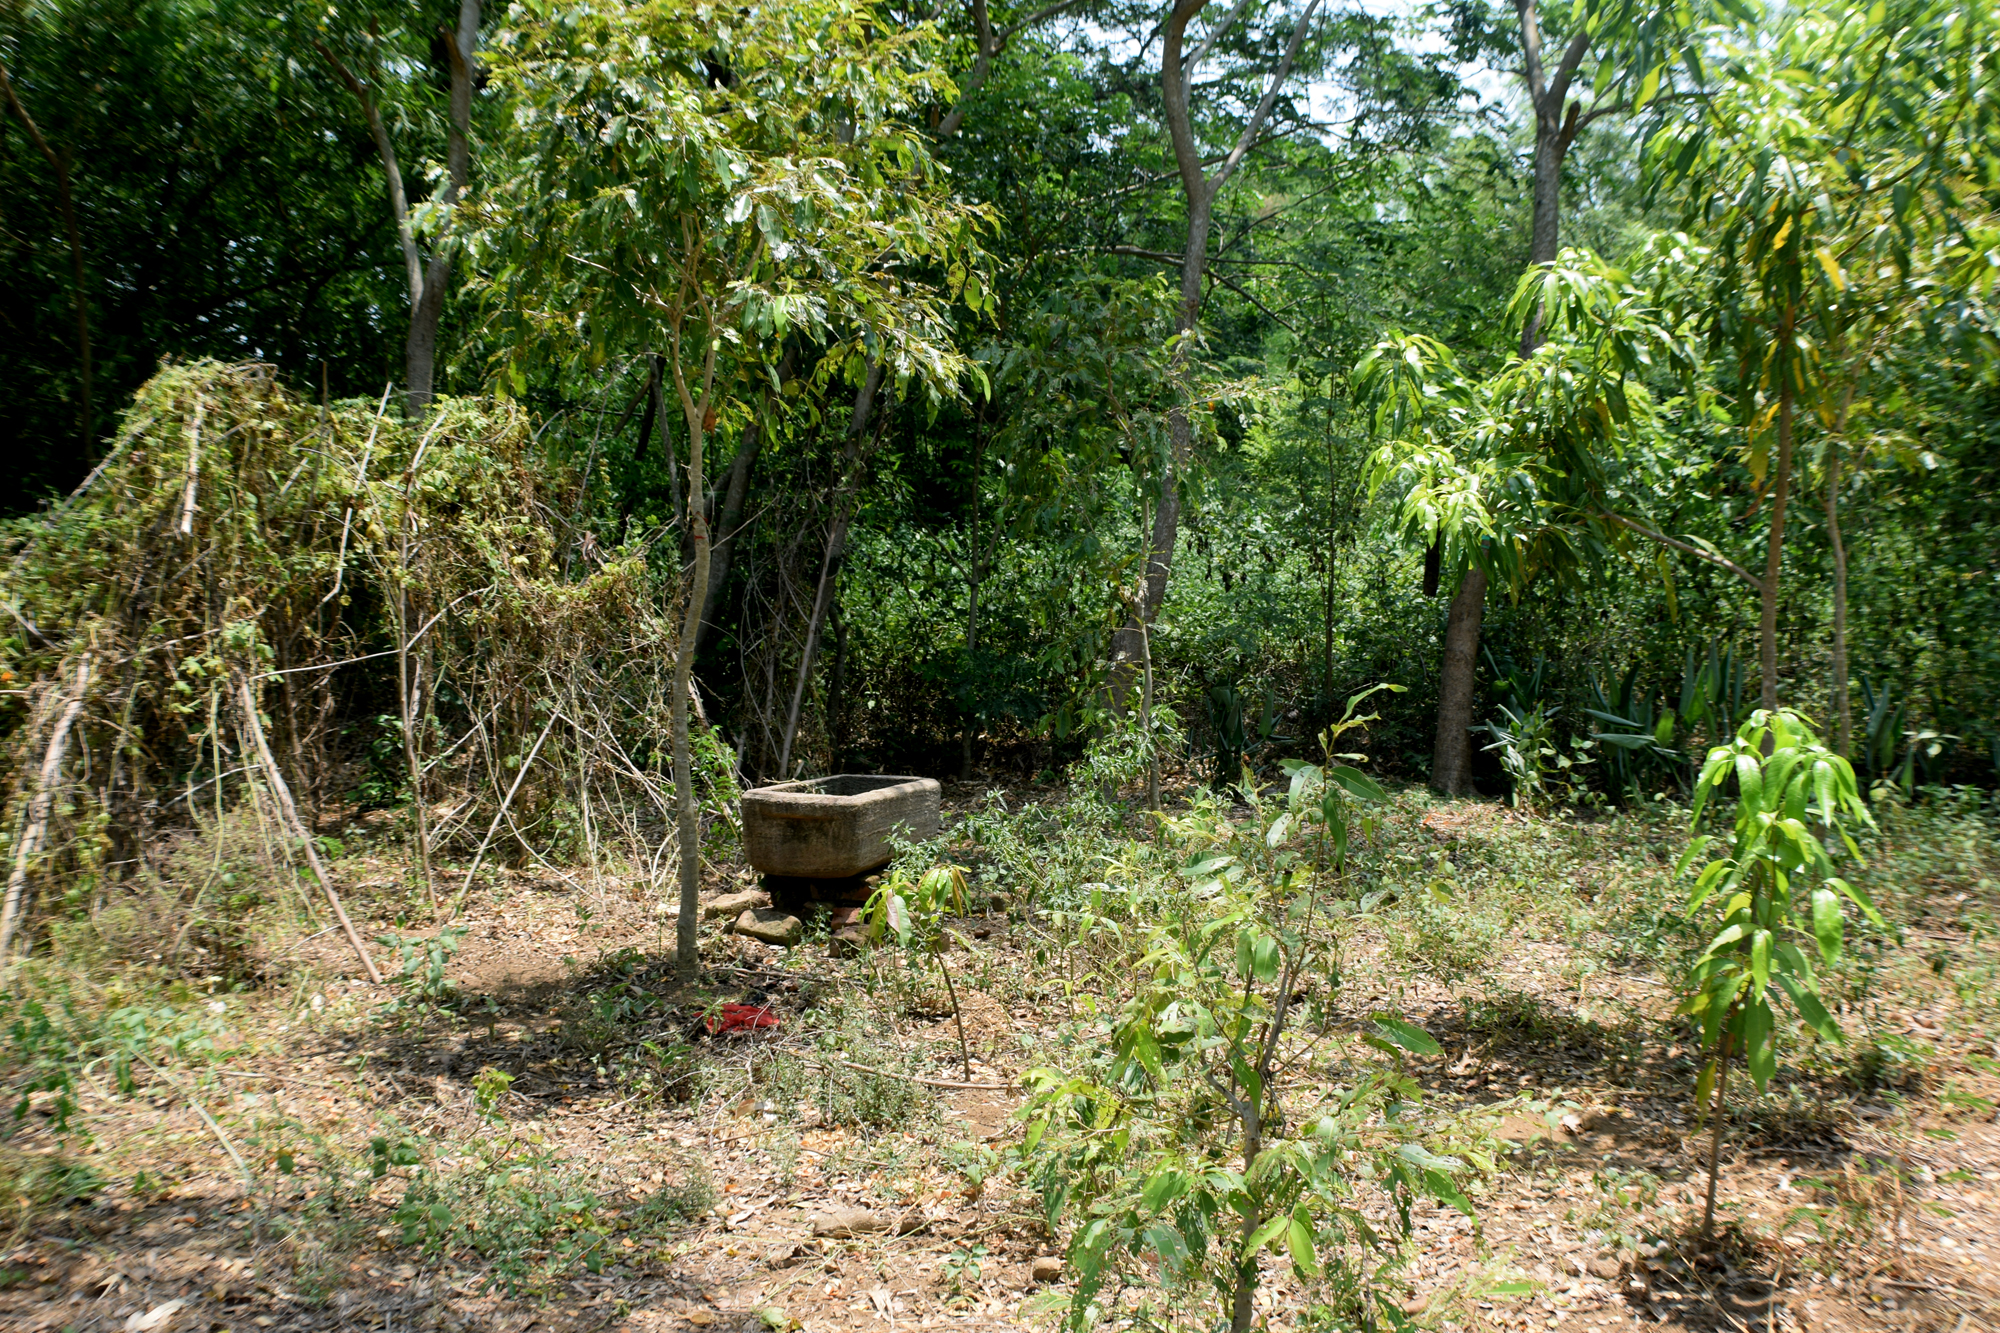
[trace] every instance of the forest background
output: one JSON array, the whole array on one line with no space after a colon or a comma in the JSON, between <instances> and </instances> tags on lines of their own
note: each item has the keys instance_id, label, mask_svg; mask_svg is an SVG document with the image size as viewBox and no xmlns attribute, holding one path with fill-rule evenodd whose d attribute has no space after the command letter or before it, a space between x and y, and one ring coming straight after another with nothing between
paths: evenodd
<instances>
[{"instance_id":1,"label":"forest background","mask_svg":"<svg viewBox=\"0 0 2000 1333\"><path fill-rule=\"evenodd\" d=\"M1610 5L1544 15L1540 105L1521 79L1521 13L1472 4L1378 13L1238 5L1227 13L1078 4L1008 10L815 9L813 22L866 21L862 46L896 51L883 125L924 141L939 207L963 211L963 252L899 255L902 282L934 288L936 364L900 356L871 406L864 386L883 311L729 348L769 395L739 394L709 443L716 566L694 674L747 775L842 770L1053 773L1080 751L1123 627L1147 621L1157 697L1176 714L1196 763L1229 778L1248 750L1302 749L1357 687L1402 684L1376 731L1378 763L1421 777L1432 764L1447 605L1465 567L1493 566L1466 727L1540 705L1559 744L1622 728L1594 716L1682 704L1689 663L1715 649L1755 662L1758 598L1727 570L1592 519L1604 507L1749 565L1776 489L1757 437L1772 378L1714 338L1690 378L1651 372L1666 405L1609 474L1552 522L1430 513L1429 534L1408 505L1413 473L1369 474L1381 436L1351 372L1386 334L1434 338L1468 381L1497 373L1525 344L1506 316L1517 282L1559 242L1630 268L1667 232L1699 245L1684 336L1732 278L1727 141L1772 104L1737 87L1761 60L1827 61L1853 88L1796 88L1792 112L1837 121L1847 98L1873 180L1818 252L1902 269L1851 352L1801 334L1819 358L1848 357L1849 420L1822 406L1799 425L1775 619L1783 701L1827 717L1834 692L1832 495L1842 506L1859 760L1924 781L1992 781L2000 675L1993 639L1996 461L1982 254L1988 70L1910 106L1863 87L1874 32L1917 69L1950 40L1943 11L1681 10L1646 20ZM416 375L413 326L430 319L440 391L505 394L527 411L569 543L640 552L666 600L685 561L687 424L657 388L661 321L505 249L525 191L564 188L537 172L534 76L491 79L476 53L455 112L450 14L405 5L287 9L147 3L11 6L6 23L4 440L14 514L70 492L105 455L133 393L167 359L267 362L302 400L370 399ZM380 677L350 671L341 683L339 761L382 792L399 782ZM471 40L519 73L555 10L469 11ZM1759 31L1845 22L1829 52L1756 52ZM1160 45L1178 24L1189 55L1187 83L1163 84ZM1586 781L1615 800L1630 765L1601 754ZM1479 785L1504 791L1503 754L1472 747ZM1190 181L1205 171L1204 234L1191 246ZM1805 300L1826 302L1837 284L1809 257ZM1195 177L1176 161L1174 100L1183 106ZM689 7L686 56L700 56L705 9ZM1443 532L1443 588L1425 550Z\"/></svg>"},{"instance_id":2,"label":"forest background","mask_svg":"<svg viewBox=\"0 0 2000 1333\"><path fill-rule=\"evenodd\" d=\"M1063 1274L1075 1328L1148 1288L1146 1246L1243 1328L1290 1283L1325 1295L1330 1328L1425 1309L1411 1202L1464 1217L1541 1168L1533 1139L1490 1144L1510 1108L1565 1125L1559 1080L1598 1079L1605 1107L1642 1087L1645 1165L1560 1299L1657 1319L1660 1289L1705 1302L1732 1063L1742 1152L1854 1152L1886 1097L1912 1136L1992 1109L1992 790L2000 776L2000 401L1991 297L2000 266L1994 15L1930 1L1326 7L1324 0L716 6L697 0L252 6L233 0L0 1L0 427L9 456L0 578L5 894L0 904L0 1222L49 1208L121 1244L207 1227L293 1287L125 1285L38 1257L107 1327L250 1298L323 1323L373 1280L385 1311L448 1301L462 1260L513 1299L624 1265L617 1316L679 1290L686 1230L740 1226L755 1153L789 1207L829 1202L845 1174L964 1241L930 1285L963 1315L976 1237L1008 1237L1011 1291ZM899 848L863 909L769 905L737 854L743 787L846 769L950 778L940 839ZM1905 1292L1903 1186L2000 1180L1983 1129L1951 1170L1848 1161L1813 1269ZM1778 1299L1795 1243L1738 1209L1723 1227ZM826 1303L859 1235L803 1218ZM996 1094L978 1144L942 1132L942 1092ZM1433 1322L1507 1294L1451 1260ZM850 1134L856 1156L801 1194L798 1154ZM252 1078L336 1094L298 1114L223 1082ZM954 1183L904 1187L894 1138ZM0 1264L0 1316L41 1299ZM438 1271L379 1270L365 1256L403 1246ZM1453 1086L1417 1118L1415 1070ZM1687 1161L1707 1161L1698 1235Z\"/></svg>"}]
</instances>

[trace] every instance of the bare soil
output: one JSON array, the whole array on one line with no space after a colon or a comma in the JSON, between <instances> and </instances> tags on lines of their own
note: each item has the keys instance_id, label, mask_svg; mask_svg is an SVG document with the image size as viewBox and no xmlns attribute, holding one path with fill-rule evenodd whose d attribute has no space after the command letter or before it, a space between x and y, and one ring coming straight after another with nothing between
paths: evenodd
<instances>
[{"instance_id":1,"label":"bare soil","mask_svg":"<svg viewBox=\"0 0 2000 1333\"><path fill-rule=\"evenodd\" d=\"M449 969L462 994L454 1015L390 1018L334 933L285 951L285 984L220 998L235 1054L119 1093L105 1068L82 1071L88 1144L65 1149L107 1183L88 1199L37 1211L0 1261L0 1327L22 1330L700 1330L1050 1327L1065 1284L1034 1280L1034 1259L1056 1253L1034 1199L1015 1182L969 1179L966 1154L1019 1141L1017 1080L1030 1066L1062 1063L1063 1004L1030 1000L1032 921L987 915L952 923L967 1065L949 1015L883 1011L884 1040L930 1055L936 1110L895 1126L827 1125L743 1095L636 1093L607 1079L564 1038L563 1020L600 960L625 948L658 958L673 922L625 894L524 875L466 904L467 935ZM1446 1047L1420 1071L1436 1102L1480 1114L1505 1150L1497 1174L1475 1191L1477 1219L1425 1208L1403 1310L1420 1327L1560 1330L1655 1325L1671 1330L2000 1330L2000 1136L1994 1034L1959 1024L1955 993L1923 959L1978 943L1919 922L1883 966L1904 980L1870 1028L1907 1035L1927 1054L1899 1089L1739 1107L1722 1155L1723 1246L1704 1252L1696 1238L1708 1141L1691 1114L1693 1057L1673 1023L1667 977L1610 964L1578 974L1575 944L1515 931L1475 982L1449 988L1399 970L1381 938L1358 935L1343 1001L1357 1018L1392 997ZM514 1076L500 1112L508 1135L532 1137L590 1176L611 1238L601 1272L574 1271L538 1290L506 1295L473 1254L426 1257L388 1219L408 1170L388 1170L344 1221L346 1241L318 1245L313 1290L300 1281L310 1199L259 1157L260 1126L283 1120L357 1152L389 1122L439 1146L494 1132L478 1108L474 1080L489 1067ZM709 1069L749 1064L795 1040L824 987L852 985L869 960L833 961L822 942L786 951L710 932L703 990L677 998L669 1024ZM1420 827L1444 851L1525 818L1492 806L1434 808ZM694 1180L713 1189L713 1209L672 1225L630 1225L654 1194ZM770 1006L779 1026L743 1035L710 1036L699 1015L719 1000ZM890 1229L847 1239L814 1235L813 1217L836 1207L866 1208ZM1295 1327L1282 1282L1271 1283L1261 1325L1277 1333ZM51 1155L60 1147L39 1105L17 1147ZM1584 899L1608 889L1588 865L1570 888ZM713 879L707 896L746 887L739 872ZM247 1159L254 1191L224 1149L223 1138Z\"/></svg>"}]
</instances>

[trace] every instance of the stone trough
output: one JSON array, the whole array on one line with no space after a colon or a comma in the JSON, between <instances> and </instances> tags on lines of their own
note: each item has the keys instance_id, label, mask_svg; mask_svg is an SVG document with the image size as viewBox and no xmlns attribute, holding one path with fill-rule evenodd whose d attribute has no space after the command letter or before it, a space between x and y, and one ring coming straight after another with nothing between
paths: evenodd
<instances>
[{"instance_id":1,"label":"stone trough","mask_svg":"<svg viewBox=\"0 0 2000 1333\"><path fill-rule=\"evenodd\" d=\"M867 899L876 873L894 857L893 834L917 841L935 836L940 830L940 784L934 780L909 776L840 774L747 790L742 797L742 837L746 860L758 871L776 909L795 912L817 902L835 908L833 927L837 938L849 933L856 907Z\"/></svg>"},{"instance_id":2,"label":"stone trough","mask_svg":"<svg viewBox=\"0 0 2000 1333\"><path fill-rule=\"evenodd\" d=\"M832 881L863 876L886 865L893 855L892 835L900 828L906 838L922 840L939 832L940 784L934 780L908 776L843 774L751 789L742 796L742 835L745 854L752 867L768 877Z\"/></svg>"}]
</instances>

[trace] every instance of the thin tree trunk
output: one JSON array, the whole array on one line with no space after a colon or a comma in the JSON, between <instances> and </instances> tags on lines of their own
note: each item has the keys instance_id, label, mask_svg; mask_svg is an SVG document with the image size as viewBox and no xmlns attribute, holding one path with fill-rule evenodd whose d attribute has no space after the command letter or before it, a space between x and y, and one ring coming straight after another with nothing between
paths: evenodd
<instances>
[{"instance_id":1,"label":"thin tree trunk","mask_svg":"<svg viewBox=\"0 0 2000 1333\"><path fill-rule=\"evenodd\" d=\"M1477 653L1487 582L1487 575L1476 564L1468 567L1449 608L1441 676L1438 721L1431 785L1447 795L1466 795L1470 790L1471 738L1474 685L1474 659Z\"/></svg>"},{"instance_id":2,"label":"thin tree trunk","mask_svg":"<svg viewBox=\"0 0 2000 1333\"><path fill-rule=\"evenodd\" d=\"M827 711L830 761L838 770L844 751L845 731L842 723L848 658L847 626L837 595L827 614L834 641L834 653L826 707Z\"/></svg>"},{"instance_id":3,"label":"thin tree trunk","mask_svg":"<svg viewBox=\"0 0 2000 1333\"><path fill-rule=\"evenodd\" d=\"M1328 386L1328 409L1325 441L1326 451L1328 495L1326 542L1327 570L1323 614L1323 649L1324 689L1331 710L1334 690L1334 626L1338 541L1338 510L1335 448L1332 433L1333 405L1331 379Z\"/></svg>"},{"instance_id":4,"label":"thin tree trunk","mask_svg":"<svg viewBox=\"0 0 2000 1333\"><path fill-rule=\"evenodd\" d=\"M648 452L656 420L664 411L660 364L657 356L652 359L644 396L645 400L633 453L631 474L625 489L625 497L621 506L619 530L622 537L628 525L637 499L644 460Z\"/></svg>"},{"instance_id":5,"label":"thin tree trunk","mask_svg":"<svg viewBox=\"0 0 2000 1333\"><path fill-rule=\"evenodd\" d=\"M1535 115L1536 142L1531 186L1532 204L1529 266L1553 262L1560 249L1560 189L1562 165L1578 127L1578 107L1573 103L1565 110L1572 79L1589 48L1589 32L1578 32L1564 50L1554 71L1544 72L1536 0L1516 0L1523 64L1521 71ZM1431 786L1447 793L1462 794L1469 787L1471 712L1483 609L1463 606L1471 587L1483 598L1488 581L1482 572L1475 582L1470 569L1452 603L1448 619L1447 646L1440 674L1440 708ZM1520 348L1522 359L1531 358L1542 342L1539 311L1524 323ZM1459 634L1462 651L1453 651L1454 632Z\"/></svg>"},{"instance_id":6,"label":"thin tree trunk","mask_svg":"<svg viewBox=\"0 0 2000 1333\"><path fill-rule=\"evenodd\" d=\"M29 802L5 896L4 907L0 907L0 959L5 959L25 909L24 900L31 863L44 843L73 728L85 705L93 664L88 653L80 659L71 693L56 719L45 748L34 792Z\"/></svg>"},{"instance_id":7,"label":"thin tree trunk","mask_svg":"<svg viewBox=\"0 0 2000 1333\"><path fill-rule=\"evenodd\" d=\"M680 466L665 412L663 397L663 384L656 373L651 393L653 414L658 423L661 447L667 478L668 502L672 519L686 531L686 504L682 492Z\"/></svg>"},{"instance_id":8,"label":"thin tree trunk","mask_svg":"<svg viewBox=\"0 0 2000 1333\"><path fill-rule=\"evenodd\" d=\"M1789 496L1792 459L1792 391L1789 368L1781 365L1779 375L1778 450L1771 522L1767 545L1767 556L1760 597L1760 670L1762 707L1773 711L1778 705L1777 680L1777 616L1782 560L1782 547ZM1789 341L1790 329L1788 319L1781 334Z\"/></svg>"},{"instance_id":9,"label":"thin tree trunk","mask_svg":"<svg viewBox=\"0 0 2000 1333\"><path fill-rule=\"evenodd\" d=\"M971 576L968 580L968 603L966 641L967 665L976 681L979 619L979 596L983 572L975 555ZM975 742L980 723L979 711L975 708L963 722L960 780L969 782L973 775Z\"/></svg>"},{"instance_id":10,"label":"thin tree trunk","mask_svg":"<svg viewBox=\"0 0 2000 1333\"><path fill-rule=\"evenodd\" d=\"M711 579L704 607L702 624L697 641L697 654L703 650L712 636L721 601L726 592L751 477L764 440L766 419L776 407L769 390L764 395L763 412L746 426L728 470L722 501L715 519ZM795 378L799 352L795 341L788 342L779 360L777 373L780 386Z\"/></svg>"},{"instance_id":11,"label":"thin tree trunk","mask_svg":"<svg viewBox=\"0 0 2000 1333\"><path fill-rule=\"evenodd\" d=\"M1713 1112L1708 1177L1702 1229L1703 1244L1712 1243L1716 1188L1719 1169L1719 1154L1724 1128L1726 1085L1733 1038L1725 1032L1718 1052L1718 1077Z\"/></svg>"},{"instance_id":12,"label":"thin tree trunk","mask_svg":"<svg viewBox=\"0 0 2000 1333\"><path fill-rule=\"evenodd\" d=\"M716 348L712 338L705 354L700 399L693 398L680 368L681 341L677 327L674 336L674 374L688 429L687 483L689 536L693 549L693 574L678 642L669 717L678 818L679 908L676 937L676 973L683 983L693 983L699 970L697 926L699 913L700 824L689 740L689 719L693 661L711 572L710 532L704 486L705 436L715 370Z\"/></svg>"},{"instance_id":13,"label":"thin tree trunk","mask_svg":"<svg viewBox=\"0 0 2000 1333\"><path fill-rule=\"evenodd\" d=\"M470 115L474 54L481 17L481 0L462 0L456 37L446 44L451 62L447 170L449 179L441 201L449 208L470 185ZM441 250L432 257L425 274L421 296L413 305L406 345L406 415L414 419L426 412L432 399L438 332L452 267L448 252Z\"/></svg>"},{"instance_id":14,"label":"thin tree trunk","mask_svg":"<svg viewBox=\"0 0 2000 1333\"><path fill-rule=\"evenodd\" d=\"M1280 62L1230 152L1212 174L1208 174L1192 128L1188 86L1201 60L1245 7L1240 4L1190 57L1183 54L1187 26L1205 7L1208 0L1176 0L1163 29L1161 89L1163 110L1188 210L1175 338L1170 358L1169 456L1162 474L1143 566L1145 577L1137 606L1114 636L1108 693L1113 706L1123 712L1140 668L1145 628L1155 623L1169 586L1182 506L1179 479L1193 458L1193 431L1187 382L1200 320L1213 202L1257 140L1293 67L1307 31L1317 12L1319 0L1309 0L1300 13Z\"/></svg>"},{"instance_id":15,"label":"thin tree trunk","mask_svg":"<svg viewBox=\"0 0 2000 1333\"><path fill-rule=\"evenodd\" d=\"M1240 1256L1231 1308L1231 1333L1250 1333L1255 1317L1255 1296L1258 1284L1258 1256L1252 1252ZM1249 1177L1261 1152L1262 1127L1260 1103L1267 1083L1261 1082L1257 1090L1245 1089L1251 1100L1239 1102L1241 1122L1243 1127L1243 1164L1245 1179ZM1261 1209L1253 1208L1243 1219L1241 1233L1245 1244L1266 1219ZM1259 1070L1260 1074L1268 1074L1269 1070Z\"/></svg>"},{"instance_id":16,"label":"thin tree trunk","mask_svg":"<svg viewBox=\"0 0 2000 1333\"><path fill-rule=\"evenodd\" d=\"M859 485L859 473L867 454L868 428L885 369L885 362L878 362L870 368L857 397L850 424L821 571L782 736L779 759L779 778L788 778L802 704L845 549L852 516L852 502Z\"/></svg>"},{"instance_id":17,"label":"thin tree trunk","mask_svg":"<svg viewBox=\"0 0 2000 1333\"><path fill-rule=\"evenodd\" d=\"M1852 714L1850 701L1847 632L1847 567L1839 514L1840 460L1838 437L1829 441L1825 506L1833 569L1831 714L1834 726L1836 751L1845 758L1851 757Z\"/></svg>"},{"instance_id":18,"label":"thin tree trunk","mask_svg":"<svg viewBox=\"0 0 2000 1333\"><path fill-rule=\"evenodd\" d=\"M16 93L4 65L0 63L0 90L55 173L59 208L63 220L72 269L72 295L80 369L80 435L85 457L92 453L94 440L93 375L93 355L89 324L84 255L75 214L72 182L66 156L57 153L47 141Z\"/></svg>"}]
</instances>

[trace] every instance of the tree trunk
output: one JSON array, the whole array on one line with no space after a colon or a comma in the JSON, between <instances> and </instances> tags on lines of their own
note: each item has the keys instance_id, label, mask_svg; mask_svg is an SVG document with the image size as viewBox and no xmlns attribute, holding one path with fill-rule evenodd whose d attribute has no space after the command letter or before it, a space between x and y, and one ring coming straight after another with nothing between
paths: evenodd
<instances>
[{"instance_id":1,"label":"tree trunk","mask_svg":"<svg viewBox=\"0 0 2000 1333\"><path fill-rule=\"evenodd\" d=\"M982 571L975 553L971 574L968 580L968 602L966 641L967 663L976 680L979 613L979 597ZM964 721L960 770L960 780L969 782L973 775L975 741L980 721L976 708Z\"/></svg>"},{"instance_id":2,"label":"tree trunk","mask_svg":"<svg viewBox=\"0 0 2000 1333\"><path fill-rule=\"evenodd\" d=\"M1714 1117L1712 1128L1705 1202L1701 1236L1704 1244L1712 1243L1716 1188L1719 1166L1719 1152L1724 1133L1726 1086L1733 1038L1725 1031L1721 1041L1718 1056L1718 1077L1712 1113Z\"/></svg>"},{"instance_id":3,"label":"tree trunk","mask_svg":"<svg viewBox=\"0 0 2000 1333\"><path fill-rule=\"evenodd\" d=\"M1137 676L1145 646L1145 628L1154 622L1168 588L1180 513L1179 474L1192 453L1192 427L1185 382L1192 359L1191 348L1199 325L1213 197L1220 178L1212 183L1206 176L1193 138L1183 48L1186 25L1205 7L1205 0L1180 0L1171 11L1165 32L1162 60L1163 103L1188 209L1181 269L1180 298L1176 313L1176 336L1169 360L1169 454L1159 480L1159 490L1142 568L1145 574L1140 597L1114 638L1108 690L1112 706L1123 713Z\"/></svg>"},{"instance_id":4,"label":"tree trunk","mask_svg":"<svg viewBox=\"0 0 2000 1333\"><path fill-rule=\"evenodd\" d=\"M469 185L470 167L469 129L474 55L481 16L481 0L461 0L458 27L454 39L446 43L451 62L447 167L448 181L442 200L448 206L456 202ZM440 252L432 257L424 275L422 292L412 307L406 345L406 415L413 419L424 414L432 400L438 331L452 267L448 254Z\"/></svg>"},{"instance_id":5,"label":"tree trunk","mask_svg":"<svg viewBox=\"0 0 2000 1333\"><path fill-rule=\"evenodd\" d=\"M1555 116L1561 112L1559 106L1551 113L1537 112L1533 171L1530 267L1554 261L1559 251L1560 177L1567 145ZM1524 360L1532 357L1542 342L1539 306L1524 323L1519 352Z\"/></svg>"},{"instance_id":6,"label":"tree trunk","mask_svg":"<svg viewBox=\"0 0 2000 1333\"><path fill-rule=\"evenodd\" d=\"M678 820L679 900L676 940L676 972L681 981L692 984L699 972L698 948L700 825L689 741L689 698L692 685L692 667L710 576L710 533L704 494L704 434L709 395L706 381L700 403L692 403L684 385L679 385L688 427L688 519L693 555L693 575L678 642L669 718ZM707 357L712 377L714 354L712 346Z\"/></svg>"},{"instance_id":7,"label":"tree trunk","mask_svg":"<svg viewBox=\"0 0 2000 1333\"><path fill-rule=\"evenodd\" d=\"M1852 726L1847 637L1847 568L1839 514L1840 463L1839 442L1837 438L1829 442L1825 507L1833 567L1832 644L1830 715L1834 728L1836 753L1850 759Z\"/></svg>"},{"instance_id":8,"label":"tree trunk","mask_svg":"<svg viewBox=\"0 0 2000 1333\"><path fill-rule=\"evenodd\" d=\"M844 751L845 734L842 722L848 655L847 628L837 596L827 614L834 642L834 653L828 692L827 709L830 763L838 771Z\"/></svg>"},{"instance_id":9,"label":"tree trunk","mask_svg":"<svg viewBox=\"0 0 2000 1333\"><path fill-rule=\"evenodd\" d=\"M663 392L660 382L661 370L659 359L655 357L649 372L647 385L644 391L645 403L633 452L631 473L625 487L625 497L621 507L618 532L623 539L636 503L644 459L648 452L656 418L664 411ZM622 430L623 418L618 427Z\"/></svg>"},{"instance_id":10,"label":"tree trunk","mask_svg":"<svg viewBox=\"0 0 2000 1333\"><path fill-rule=\"evenodd\" d=\"M1792 390L1789 366L1779 366L1778 457L1766 562L1760 595L1760 668L1762 708L1777 709L1777 606L1780 587L1783 539L1789 495L1792 458ZM1790 319L1786 319L1780 335L1790 341Z\"/></svg>"},{"instance_id":11,"label":"tree trunk","mask_svg":"<svg viewBox=\"0 0 2000 1333\"><path fill-rule=\"evenodd\" d=\"M1535 0L1516 0L1524 63L1522 72L1534 113L1536 142L1531 186L1532 206L1529 266L1553 262L1560 249L1560 182L1562 165L1577 128L1577 107L1565 108L1570 82L1588 49L1588 33L1579 33L1564 51L1556 68L1545 81ZM1471 711L1483 609L1462 606L1473 583L1470 570L1452 604L1448 622L1446 653L1440 674L1440 708L1431 785L1441 791L1461 795L1469 784ZM1543 341L1538 311L1524 322L1520 351L1523 359L1531 358ZM1462 633L1463 653L1453 653L1453 634ZM1482 598L1488 581L1482 572L1475 584Z\"/></svg>"},{"instance_id":12,"label":"tree trunk","mask_svg":"<svg viewBox=\"0 0 2000 1333\"><path fill-rule=\"evenodd\" d=\"M1441 675L1437 733L1435 743L1431 785L1447 795L1460 796L1470 792L1472 712L1475 681L1474 662L1477 653L1488 576L1475 564L1468 567L1449 608Z\"/></svg>"},{"instance_id":13,"label":"tree trunk","mask_svg":"<svg viewBox=\"0 0 2000 1333\"><path fill-rule=\"evenodd\" d=\"M853 408L823 562L780 746L779 769L780 779L788 778L802 704L845 549L855 494L867 452L868 428L885 369L885 362L877 362L869 371Z\"/></svg>"},{"instance_id":14,"label":"tree trunk","mask_svg":"<svg viewBox=\"0 0 2000 1333\"><path fill-rule=\"evenodd\" d=\"M719 512L715 520L711 577L696 649L698 656L713 635L714 623L726 591L748 489L749 482L764 439L765 419L776 406L767 390L763 406L765 415L751 421L745 428L729 469ZM787 343L778 363L778 378L781 385L795 379L798 356L797 342Z\"/></svg>"},{"instance_id":15,"label":"tree trunk","mask_svg":"<svg viewBox=\"0 0 2000 1333\"><path fill-rule=\"evenodd\" d=\"M671 521L682 526L686 533L686 506L682 494L680 466L665 411L662 378L656 373L650 390L652 414L658 421L659 437L667 480L668 502Z\"/></svg>"}]
</instances>

